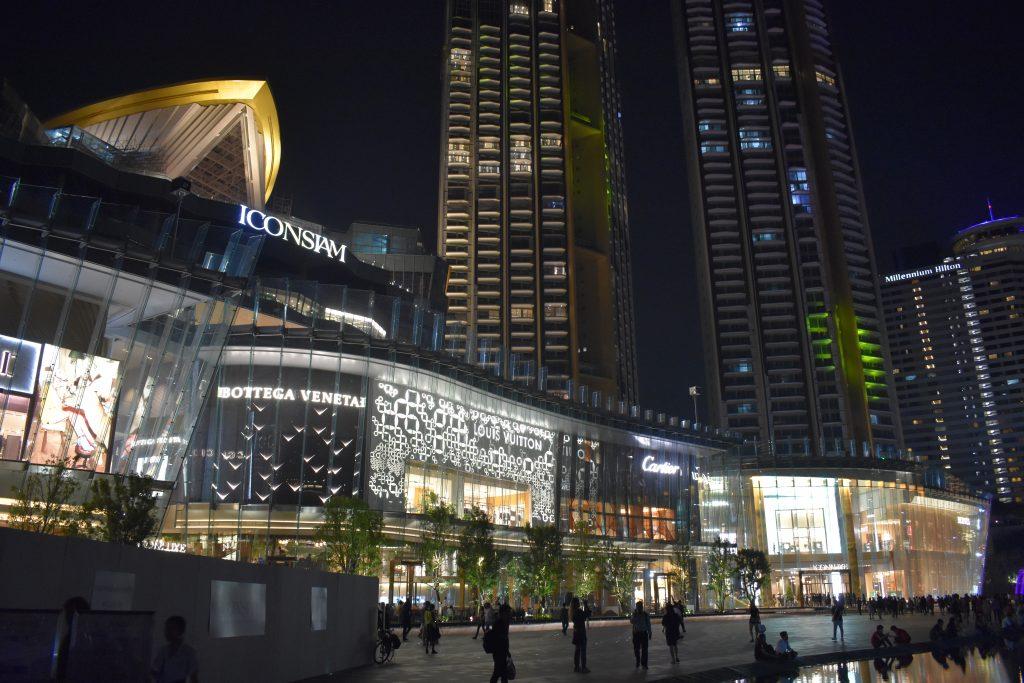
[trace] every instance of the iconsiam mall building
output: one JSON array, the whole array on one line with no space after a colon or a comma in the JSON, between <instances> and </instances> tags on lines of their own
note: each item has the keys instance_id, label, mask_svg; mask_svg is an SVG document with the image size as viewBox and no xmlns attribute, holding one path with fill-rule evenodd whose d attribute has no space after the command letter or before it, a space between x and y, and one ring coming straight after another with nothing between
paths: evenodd
<instances>
[{"instance_id":1,"label":"iconsiam mall building","mask_svg":"<svg viewBox=\"0 0 1024 683\"><path fill-rule=\"evenodd\" d=\"M323 506L332 496L355 495L383 513L387 543L380 572L380 599L425 598L428 590L416 548L423 535L421 512L428 492L452 504L459 513L478 506L493 520L500 549L521 550L525 525L552 524L567 533L577 519L591 519L599 536L632 552L640 562L635 595L652 602L675 597L670 558L678 543L691 543L697 555L689 571L702 578L708 549L717 539L770 554L773 596L850 592L912 594L974 591L981 584L989 502L910 459L867 457L770 459L734 434L579 393L572 401L552 397L543 388L510 383L445 351L443 303L397 287L395 273L365 263L325 227L266 209L282 153L277 114L268 86L261 81L211 81L151 90L91 105L44 124L6 87L0 98L0 486L3 491L56 458L68 459L80 480L132 472L153 476L162 520L160 548L239 561L314 561ZM472 599L453 576L447 599L458 607ZM702 586L681 597L703 608L711 598Z\"/></svg>"}]
</instances>

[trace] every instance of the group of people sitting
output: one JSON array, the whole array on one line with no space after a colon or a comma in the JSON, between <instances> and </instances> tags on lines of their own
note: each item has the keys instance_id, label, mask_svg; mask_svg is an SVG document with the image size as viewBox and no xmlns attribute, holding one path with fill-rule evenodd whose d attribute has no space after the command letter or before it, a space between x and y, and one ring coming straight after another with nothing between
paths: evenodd
<instances>
[{"instance_id":1,"label":"group of people sitting","mask_svg":"<svg viewBox=\"0 0 1024 683\"><path fill-rule=\"evenodd\" d=\"M756 628L757 630L757 635L755 639L754 654L755 660L762 661L785 660L792 660L797 657L797 653L790 645L788 632L784 631L780 632L780 638L775 647L773 647L767 642L766 635L766 627L759 623Z\"/></svg>"}]
</instances>

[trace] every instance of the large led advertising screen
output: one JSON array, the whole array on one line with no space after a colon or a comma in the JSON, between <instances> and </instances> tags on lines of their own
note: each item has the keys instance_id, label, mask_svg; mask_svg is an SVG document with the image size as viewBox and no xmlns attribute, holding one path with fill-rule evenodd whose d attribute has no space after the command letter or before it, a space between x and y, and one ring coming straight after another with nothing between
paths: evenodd
<instances>
[{"instance_id":1,"label":"large led advertising screen","mask_svg":"<svg viewBox=\"0 0 1024 683\"><path fill-rule=\"evenodd\" d=\"M556 432L456 402L432 393L379 381L373 384L370 397L369 464L368 488L372 507L399 512L404 506L406 463L421 463L426 466L445 467L503 482L529 486L531 502L531 522L536 523L555 523L555 510Z\"/></svg>"}]
</instances>

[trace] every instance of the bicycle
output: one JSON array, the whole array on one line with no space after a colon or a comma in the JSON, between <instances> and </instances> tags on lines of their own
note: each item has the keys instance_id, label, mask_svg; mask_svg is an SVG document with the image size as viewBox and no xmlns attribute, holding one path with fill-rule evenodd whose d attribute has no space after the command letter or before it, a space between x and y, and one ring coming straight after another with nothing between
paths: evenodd
<instances>
[{"instance_id":1,"label":"bicycle","mask_svg":"<svg viewBox=\"0 0 1024 683\"><path fill-rule=\"evenodd\" d=\"M389 628L388 630L379 632L377 641L374 651L374 662L383 665L394 658L394 651L397 649L396 642L401 643Z\"/></svg>"}]
</instances>

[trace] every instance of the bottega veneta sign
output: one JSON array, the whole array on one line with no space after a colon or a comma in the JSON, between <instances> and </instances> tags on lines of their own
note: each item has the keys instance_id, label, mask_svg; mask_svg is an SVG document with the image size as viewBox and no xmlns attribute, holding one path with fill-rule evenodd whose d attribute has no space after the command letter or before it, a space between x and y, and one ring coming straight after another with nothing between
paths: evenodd
<instances>
[{"instance_id":1,"label":"bottega veneta sign","mask_svg":"<svg viewBox=\"0 0 1024 683\"><path fill-rule=\"evenodd\" d=\"M338 243L331 239L310 230L294 225L287 221L255 209L251 209L245 205L239 205L239 215L238 224L245 227L264 232L268 235L294 244L308 251L319 253L331 259L344 263L347 255L347 245Z\"/></svg>"}]
</instances>

